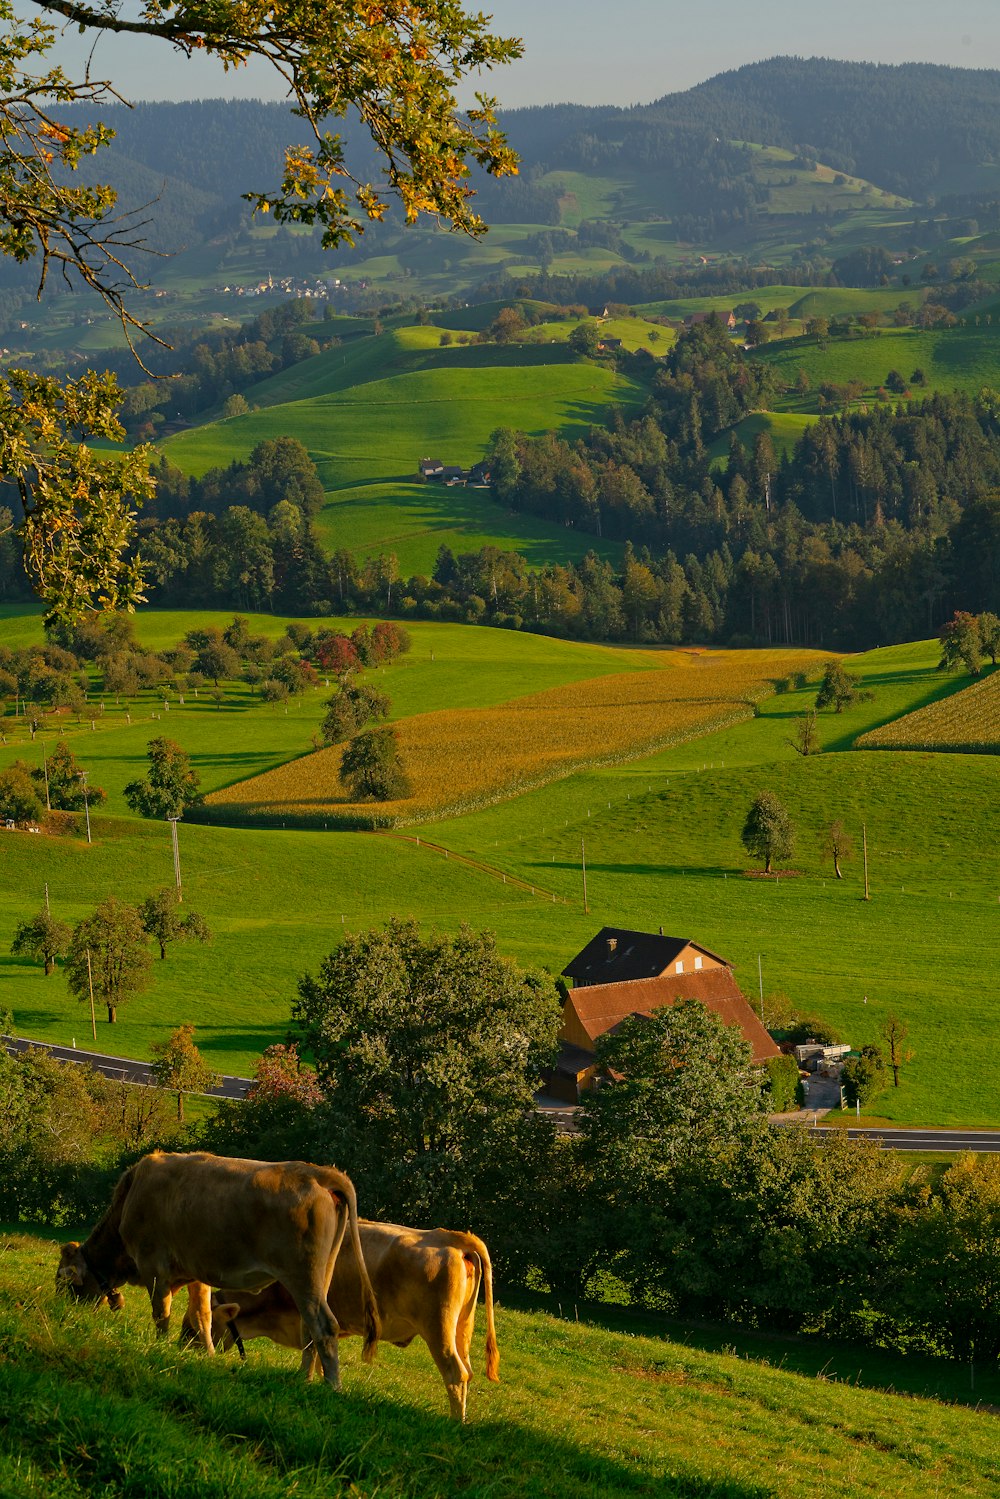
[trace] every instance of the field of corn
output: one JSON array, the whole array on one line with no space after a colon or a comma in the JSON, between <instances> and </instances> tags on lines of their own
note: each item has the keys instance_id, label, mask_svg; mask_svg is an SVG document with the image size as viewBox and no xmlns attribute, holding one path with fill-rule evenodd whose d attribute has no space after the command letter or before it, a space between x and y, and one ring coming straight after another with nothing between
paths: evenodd
<instances>
[{"instance_id":1,"label":"field of corn","mask_svg":"<svg viewBox=\"0 0 1000 1499\"><path fill-rule=\"evenodd\" d=\"M961 753L997 753L1000 749L1000 672L993 673L963 690L859 736L855 746L860 749L935 751Z\"/></svg>"},{"instance_id":2,"label":"field of corn","mask_svg":"<svg viewBox=\"0 0 1000 1499\"><path fill-rule=\"evenodd\" d=\"M413 716L396 723L402 759L414 792L405 800L380 803L347 801L339 780L341 747L328 747L209 796L205 815L218 822L366 828L398 827L473 811L556 780L577 769L626 761L752 717L757 703L779 689L817 674L825 657L812 651L663 652L670 664L662 670L629 673L568 684L493 707L443 711Z\"/></svg>"}]
</instances>

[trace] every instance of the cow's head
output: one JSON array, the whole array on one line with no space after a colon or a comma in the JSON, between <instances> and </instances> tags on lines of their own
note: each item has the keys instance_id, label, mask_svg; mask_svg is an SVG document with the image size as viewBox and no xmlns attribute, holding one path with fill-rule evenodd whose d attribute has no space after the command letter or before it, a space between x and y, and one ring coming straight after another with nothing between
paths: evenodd
<instances>
[{"instance_id":1,"label":"cow's head","mask_svg":"<svg viewBox=\"0 0 1000 1499\"><path fill-rule=\"evenodd\" d=\"M71 1241L62 1246L56 1274L56 1290L72 1293L77 1300L99 1304L105 1300L112 1310L121 1310L124 1305L124 1299L120 1291L97 1274L87 1259L81 1245L75 1241Z\"/></svg>"}]
</instances>

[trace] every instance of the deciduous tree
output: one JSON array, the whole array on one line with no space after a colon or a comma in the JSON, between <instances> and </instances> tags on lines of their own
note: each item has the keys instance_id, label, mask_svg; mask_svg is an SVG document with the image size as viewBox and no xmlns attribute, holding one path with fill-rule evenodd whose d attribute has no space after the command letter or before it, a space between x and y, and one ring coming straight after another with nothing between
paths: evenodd
<instances>
[{"instance_id":1,"label":"deciduous tree","mask_svg":"<svg viewBox=\"0 0 1000 1499\"><path fill-rule=\"evenodd\" d=\"M147 937L137 908L113 897L107 897L91 915L85 918L74 928L66 959L65 968L70 992L81 1002L89 1002L91 978L95 1001L106 1006L108 1023L116 1023L118 1008L148 986L152 959L147 947Z\"/></svg>"},{"instance_id":2,"label":"deciduous tree","mask_svg":"<svg viewBox=\"0 0 1000 1499\"><path fill-rule=\"evenodd\" d=\"M742 842L748 853L764 861L764 874L771 874L773 862L786 860L791 854L794 844L794 830L789 816L784 806L773 793L764 791L757 796L749 809L741 835Z\"/></svg>"},{"instance_id":3,"label":"deciduous tree","mask_svg":"<svg viewBox=\"0 0 1000 1499\"><path fill-rule=\"evenodd\" d=\"M176 1092L178 1122L184 1122L183 1099L185 1093L205 1093L221 1084L221 1076L204 1061L194 1041L194 1025L183 1024L173 1031L166 1042L153 1043L150 1049L155 1059L151 1067L151 1072L159 1086Z\"/></svg>"},{"instance_id":4,"label":"deciduous tree","mask_svg":"<svg viewBox=\"0 0 1000 1499\"><path fill-rule=\"evenodd\" d=\"M843 878L839 861L852 857L854 850L853 836L848 833L840 819L836 819L829 824L823 835L823 851L832 859L835 876L838 880Z\"/></svg>"},{"instance_id":5,"label":"deciduous tree","mask_svg":"<svg viewBox=\"0 0 1000 1499\"><path fill-rule=\"evenodd\" d=\"M49 976L54 970L57 959L66 955L73 935L69 925L53 918L48 910L43 907L32 917L17 926L11 948L12 955L27 955L43 963L45 977Z\"/></svg>"},{"instance_id":6,"label":"deciduous tree","mask_svg":"<svg viewBox=\"0 0 1000 1499\"><path fill-rule=\"evenodd\" d=\"M844 668L842 661L833 660L826 663L822 680L815 702L817 710L832 706L839 715L844 708L872 698L872 692L861 688L861 679L858 675L850 673Z\"/></svg>"},{"instance_id":7,"label":"deciduous tree","mask_svg":"<svg viewBox=\"0 0 1000 1499\"><path fill-rule=\"evenodd\" d=\"M878 1032L886 1043L888 1062L893 1074L893 1085L898 1088L901 1067L913 1059L913 1052L906 1044L910 1028L891 1011Z\"/></svg>"},{"instance_id":8,"label":"deciduous tree","mask_svg":"<svg viewBox=\"0 0 1000 1499\"><path fill-rule=\"evenodd\" d=\"M381 801L396 800L411 794L411 784L402 762L396 730L390 726L366 731L354 737L344 751L341 760L340 778L355 800L366 799Z\"/></svg>"},{"instance_id":9,"label":"deciduous tree","mask_svg":"<svg viewBox=\"0 0 1000 1499\"><path fill-rule=\"evenodd\" d=\"M139 908L140 915L144 929L159 945L161 960L165 960L167 944L174 941L194 941L205 943L211 940L212 933L204 919L199 913L190 910L182 916L175 886L166 886L148 896Z\"/></svg>"},{"instance_id":10,"label":"deciduous tree","mask_svg":"<svg viewBox=\"0 0 1000 1499\"><path fill-rule=\"evenodd\" d=\"M200 778L197 772L191 768L189 755L175 742L164 737L158 737L148 743L147 748L150 769L146 778L126 784L123 794L128 805L143 817L164 819L182 816L189 808L199 804L202 798L199 788Z\"/></svg>"}]
</instances>

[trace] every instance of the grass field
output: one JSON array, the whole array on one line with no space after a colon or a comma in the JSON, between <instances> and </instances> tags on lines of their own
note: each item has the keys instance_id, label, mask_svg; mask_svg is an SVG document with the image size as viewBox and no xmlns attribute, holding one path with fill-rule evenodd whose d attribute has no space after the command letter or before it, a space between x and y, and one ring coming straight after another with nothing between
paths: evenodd
<instances>
[{"instance_id":1,"label":"grass field","mask_svg":"<svg viewBox=\"0 0 1000 1499\"><path fill-rule=\"evenodd\" d=\"M851 662L875 693L873 701L818 719L823 753L803 761L789 745L795 718L808 708L816 688L782 692L761 703L758 717L629 763L581 770L501 804L401 835L241 829L185 824L179 829L185 898L217 932L209 948L179 947L154 968L155 985L123 1008L116 1030L100 1025L101 1045L139 1058L174 1025L190 1019L215 1066L247 1075L262 1047L284 1036L298 975L315 967L345 929L358 930L398 912L445 931L464 921L495 930L502 951L557 972L603 923L690 935L731 959L745 992L758 1002L758 955L767 1005L780 992L800 1008L825 1015L854 1045L873 1039L890 1009L910 1024L914 1059L875 1110L896 1123L1000 1124L992 1067L997 1015L993 928L1000 920L1000 892L994 854L1000 832L992 756L854 751L856 736L962 690L963 680L937 671L939 645L933 641L874 652ZM15 924L39 908L47 882L55 913L74 922L112 890L139 899L173 877L167 828L126 816L117 790L141 766L145 738L163 731L187 742L210 789L307 750L324 692L288 710L199 707L188 718L152 721L129 741L127 728L80 730L73 750L114 795L94 820L95 841L0 833L0 1003L13 1009L20 1032L53 1041L85 1040L85 1012L68 997L64 979L6 955ZM575 645L500 631L428 624L413 627L414 650L378 676L401 720L437 709L482 708L568 683L656 668L658 652ZM799 832L790 875L768 881L752 875L739 836L746 808L760 789L773 789L785 803ZM209 615L149 612L139 618L140 636L163 647ZM837 816L854 833L856 850L838 883L821 848L822 828ZM2 618L3 638L39 638L39 616ZM861 826L867 830L871 901L862 901ZM581 843L586 847L589 912L582 900ZM0 763L27 750L10 743Z\"/></svg>"},{"instance_id":2,"label":"grass field","mask_svg":"<svg viewBox=\"0 0 1000 1499\"><path fill-rule=\"evenodd\" d=\"M442 1381L420 1341L405 1350L381 1345L375 1364L363 1366L354 1340L343 1349L344 1392L299 1380L293 1355L258 1341L250 1345L246 1366L155 1342L145 1292L126 1289L127 1308L117 1315L61 1304L52 1289L55 1245L23 1234L0 1239L4 1265L0 1312L5 1358L0 1369L4 1419L0 1424L0 1487L22 1499L118 1499L241 1494L256 1499L348 1493L362 1499L515 1499L573 1494L585 1499L655 1494L667 1499L812 1499L819 1494L874 1499L896 1492L910 1499L988 1499L1000 1492L994 1415L946 1400L961 1375L922 1363L794 1340L756 1340L743 1356L694 1331L683 1342L649 1334L647 1323L606 1326L498 1307L501 1384L483 1379L483 1313L473 1346L469 1423L463 1431L447 1419ZM978 1399L996 1399L996 1376L979 1375ZM923 1391L944 1382L945 1401Z\"/></svg>"},{"instance_id":3,"label":"grass field","mask_svg":"<svg viewBox=\"0 0 1000 1499\"><path fill-rule=\"evenodd\" d=\"M1000 326L970 326L944 330L903 329L877 332L873 337L853 340L830 339L824 348L812 338L791 339L763 347L753 356L770 364L790 388L776 403L780 410L817 411L818 388L824 381L843 386L856 377L864 383L864 396L870 399L882 387L889 371L896 368L907 382L915 369L923 368L927 381L926 387L914 387L911 393L916 398L934 391L967 391L973 394L995 381L1000 354ZM794 388L800 370L806 370L812 388L802 396Z\"/></svg>"}]
</instances>

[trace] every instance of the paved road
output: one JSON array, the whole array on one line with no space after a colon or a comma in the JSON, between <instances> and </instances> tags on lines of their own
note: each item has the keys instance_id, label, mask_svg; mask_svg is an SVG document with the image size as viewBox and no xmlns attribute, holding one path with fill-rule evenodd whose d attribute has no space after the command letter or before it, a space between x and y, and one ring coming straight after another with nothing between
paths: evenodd
<instances>
[{"instance_id":1,"label":"paved road","mask_svg":"<svg viewBox=\"0 0 1000 1499\"><path fill-rule=\"evenodd\" d=\"M61 1047L5 1035L0 1037L0 1041L10 1053L22 1052L32 1047L38 1047L62 1061L91 1066L110 1078L138 1084L150 1084L150 1063L72 1048ZM239 1099L245 1095L251 1084L251 1080L224 1074L221 1086L211 1090L204 1096Z\"/></svg>"},{"instance_id":2,"label":"paved road","mask_svg":"<svg viewBox=\"0 0 1000 1499\"><path fill-rule=\"evenodd\" d=\"M1000 1152L1000 1131L977 1130L907 1129L875 1128L835 1129L820 1127L810 1127L810 1134L819 1137L847 1134L850 1138L875 1140L885 1149L926 1152L962 1152L969 1151L985 1153Z\"/></svg>"}]
</instances>

